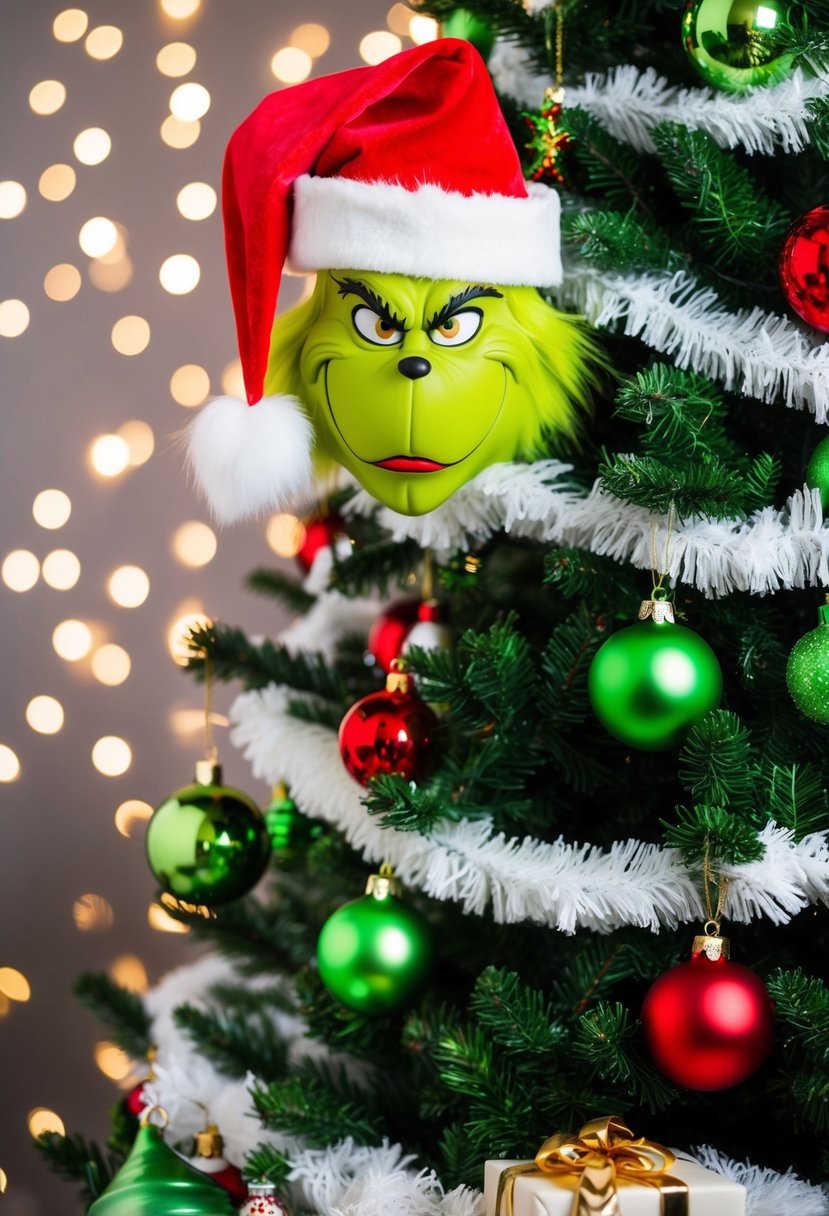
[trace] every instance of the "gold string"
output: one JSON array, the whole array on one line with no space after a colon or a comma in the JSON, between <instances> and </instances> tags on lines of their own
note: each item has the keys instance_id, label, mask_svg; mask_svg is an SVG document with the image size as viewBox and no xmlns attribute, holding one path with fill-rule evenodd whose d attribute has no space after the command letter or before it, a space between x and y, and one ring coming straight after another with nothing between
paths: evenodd
<instances>
[{"instance_id":1,"label":"gold string","mask_svg":"<svg viewBox=\"0 0 829 1216\"><path fill-rule=\"evenodd\" d=\"M728 888L728 878L723 874L714 872L711 866L710 857L710 837L706 833L703 866L704 897L708 919L705 928L707 933L709 924L713 926L715 935L720 936L720 924ZM713 907L711 897L711 885L717 887L717 899L716 908Z\"/></svg>"},{"instance_id":2,"label":"gold string","mask_svg":"<svg viewBox=\"0 0 829 1216\"><path fill-rule=\"evenodd\" d=\"M654 591L664 591L664 580L668 577L669 568L670 549L675 522L675 508L672 502L667 515L666 533L663 557L660 565L657 547L657 523L655 515L651 515L650 524L650 560Z\"/></svg>"},{"instance_id":3,"label":"gold string","mask_svg":"<svg viewBox=\"0 0 829 1216\"><path fill-rule=\"evenodd\" d=\"M205 759L212 763L216 761L218 753L213 738L213 716L212 712L214 679L211 655L205 650L204 666L205 678L205 721L204 725Z\"/></svg>"},{"instance_id":4,"label":"gold string","mask_svg":"<svg viewBox=\"0 0 829 1216\"><path fill-rule=\"evenodd\" d=\"M557 91L563 95L563 36L564 18L561 4L556 4L554 9L555 13L555 78Z\"/></svg>"}]
</instances>

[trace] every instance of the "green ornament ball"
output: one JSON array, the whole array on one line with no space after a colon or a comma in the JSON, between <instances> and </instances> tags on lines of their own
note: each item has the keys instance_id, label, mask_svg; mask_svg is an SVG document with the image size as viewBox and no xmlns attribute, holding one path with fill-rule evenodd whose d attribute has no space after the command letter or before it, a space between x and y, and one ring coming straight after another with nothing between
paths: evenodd
<instances>
[{"instance_id":1,"label":"green ornament ball","mask_svg":"<svg viewBox=\"0 0 829 1216\"><path fill-rule=\"evenodd\" d=\"M791 652L787 663L786 680L791 697L798 709L806 716L820 723L829 724L829 604L820 608L818 626L798 640Z\"/></svg>"},{"instance_id":2,"label":"green ornament ball","mask_svg":"<svg viewBox=\"0 0 829 1216\"><path fill-rule=\"evenodd\" d=\"M271 802L264 812L266 827L271 844L273 856L278 861L294 861L303 857L314 840L319 837L323 826L308 819L297 806L283 785L274 789Z\"/></svg>"},{"instance_id":3,"label":"green ornament ball","mask_svg":"<svg viewBox=\"0 0 829 1216\"><path fill-rule=\"evenodd\" d=\"M588 688L593 709L602 725L625 744L641 750L664 750L681 744L691 726L719 704L722 693L722 674L715 654L704 640L691 629L666 621L646 620L623 629L611 636L597 652L589 671Z\"/></svg>"},{"instance_id":4,"label":"green ornament ball","mask_svg":"<svg viewBox=\"0 0 829 1216\"><path fill-rule=\"evenodd\" d=\"M242 792L223 785L219 766L208 764L206 770L197 765L197 779L193 784L173 793L157 808L149 822L146 838L147 855L150 867L163 891L179 900L211 906L225 904L240 898L253 888L264 872L270 856L270 844L263 817L254 802Z\"/></svg>"},{"instance_id":5,"label":"green ornament ball","mask_svg":"<svg viewBox=\"0 0 829 1216\"><path fill-rule=\"evenodd\" d=\"M493 48L495 40L494 29L483 20L462 7L455 10L443 20L441 30L442 36L464 39L470 42L478 51L486 63Z\"/></svg>"},{"instance_id":6,"label":"green ornament ball","mask_svg":"<svg viewBox=\"0 0 829 1216\"><path fill-rule=\"evenodd\" d=\"M819 442L812 455L807 466L805 480L808 487L819 489L824 513L829 512L829 435Z\"/></svg>"},{"instance_id":7,"label":"green ornament ball","mask_svg":"<svg viewBox=\"0 0 829 1216\"><path fill-rule=\"evenodd\" d=\"M367 894L344 905L332 914L323 927L317 944L317 957L320 976L330 992L352 1010L371 1016L392 1014L406 1007L427 982L432 966L432 941L429 926L420 914L389 889L384 895L388 881L376 875L370 879Z\"/></svg>"},{"instance_id":8,"label":"green ornament ball","mask_svg":"<svg viewBox=\"0 0 829 1216\"><path fill-rule=\"evenodd\" d=\"M235 1216L235 1211L227 1191L188 1164L165 1144L160 1130L151 1124L140 1127L127 1160L104 1191L88 1210L88 1216Z\"/></svg>"},{"instance_id":9,"label":"green ornament ball","mask_svg":"<svg viewBox=\"0 0 829 1216\"><path fill-rule=\"evenodd\" d=\"M776 30L786 22L791 5L780 0L694 0L688 0L682 19L682 35L685 51L697 71L711 87L732 92L741 92L754 86L772 86L787 78L793 70L794 56L782 49Z\"/></svg>"}]
</instances>

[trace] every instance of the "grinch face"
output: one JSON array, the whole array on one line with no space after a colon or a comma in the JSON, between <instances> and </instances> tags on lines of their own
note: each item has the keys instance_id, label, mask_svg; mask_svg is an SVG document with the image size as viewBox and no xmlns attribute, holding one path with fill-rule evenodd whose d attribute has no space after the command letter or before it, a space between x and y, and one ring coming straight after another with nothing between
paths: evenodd
<instances>
[{"instance_id":1,"label":"grinch face","mask_svg":"<svg viewBox=\"0 0 829 1216\"><path fill-rule=\"evenodd\" d=\"M489 464L514 459L521 447L528 392L521 369L522 359L537 357L511 312L505 294L511 289L473 282L424 280L377 272L325 272L321 310L307 332L299 360L302 396L314 419L319 452L343 464L378 501L404 514L417 515L432 510Z\"/></svg>"}]
</instances>

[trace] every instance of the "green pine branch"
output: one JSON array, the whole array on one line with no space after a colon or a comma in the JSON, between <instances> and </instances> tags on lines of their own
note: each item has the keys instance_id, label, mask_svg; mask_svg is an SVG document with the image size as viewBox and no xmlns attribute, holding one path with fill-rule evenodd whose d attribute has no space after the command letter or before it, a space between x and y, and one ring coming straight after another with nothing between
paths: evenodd
<instances>
[{"instance_id":1,"label":"green pine branch","mask_svg":"<svg viewBox=\"0 0 829 1216\"><path fill-rule=\"evenodd\" d=\"M712 805L729 806L738 811L752 813L757 804L757 764L752 752L750 733L737 714L724 710L712 710L692 728L679 754L678 774L680 781L696 802Z\"/></svg>"},{"instance_id":2,"label":"green pine branch","mask_svg":"<svg viewBox=\"0 0 829 1216\"><path fill-rule=\"evenodd\" d=\"M470 1008L479 1025L490 1032L494 1040L508 1053L525 1058L529 1056L552 1056L560 1049L564 1035L564 1028L554 1015L550 1003L541 991L524 983L517 973L491 966L481 974L472 993Z\"/></svg>"},{"instance_id":3,"label":"green pine branch","mask_svg":"<svg viewBox=\"0 0 829 1216\"><path fill-rule=\"evenodd\" d=\"M811 832L824 831L829 827L829 802L824 774L814 764L793 762L782 766L768 761L760 767L760 788L767 796L768 816L775 819L777 823L793 832L795 839L800 840Z\"/></svg>"},{"instance_id":4,"label":"green pine branch","mask_svg":"<svg viewBox=\"0 0 829 1216\"><path fill-rule=\"evenodd\" d=\"M655 224L632 213L608 210L565 213L562 217L562 238L569 246L577 251L581 259L602 269L622 273L629 271L676 271L687 267L689 258L675 249L668 235Z\"/></svg>"},{"instance_id":5,"label":"green pine branch","mask_svg":"<svg viewBox=\"0 0 829 1216\"><path fill-rule=\"evenodd\" d=\"M63 1135L53 1132L46 1132L36 1139L35 1148L50 1170L64 1180L81 1185L81 1198L86 1205L99 1198L124 1161L113 1154L105 1155L103 1151L95 1142L86 1140L78 1134Z\"/></svg>"},{"instance_id":6,"label":"green pine branch","mask_svg":"<svg viewBox=\"0 0 829 1216\"><path fill-rule=\"evenodd\" d=\"M398 1017L371 1017L350 1009L329 992L316 970L311 967L303 967L294 977L299 1010L308 1025L307 1036L324 1042L335 1051L347 1051L353 1057L391 1065L399 1060L400 1021Z\"/></svg>"},{"instance_id":7,"label":"green pine branch","mask_svg":"<svg viewBox=\"0 0 829 1216\"><path fill-rule=\"evenodd\" d=\"M281 1188L286 1184L292 1168L290 1158L270 1144L260 1144L253 1152L248 1154L243 1172L245 1179L249 1182L255 1182L263 1179L274 1183L277 1188Z\"/></svg>"},{"instance_id":8,"label":"green pine branch","mask_svg":"<svg viewBox=\"0 0 829 1216\"><path fill-rule=\"evenodd\" d=\"M146 1056L151 1046L151 1020L139 996L120 986L104 972L81 974L73 986L73 993L95 1017L107 1026L111 1040L131 1057L138 1059Z\"/></svg>"},{"instance_id":9,"label":"green pine branch","mask_svg":"<svg viewBox=\"0 0 829 1216\"><path fill-rule=\"evenodd\" d=\"M243 1079L250 1071L266 1082L281 1079L285 1073L287 1061L287 1047L264 1010L257 1016L252 1015L249 1009L241 1010L228 1007L205 1009L186 1003L174 1011L174 1022L191 1040L201 1054L212 1062L220 1072L233 1079Z\"/></svg>"},{"instance_id":10,"label":"green pine branch","mask_svg":"<svg viewBox=\"0 0 829 1216\"><path fill-rule=\"evenodd\" d=\"M680 203L688 213L691 226L702 244L707 259L722 270L741 269L755 282L760 269L775 267L777 251L792 217L782 205L765 193L749 171L738 162L731 150L720 148L713 138L699 129L690 129L675 123L661 123L653 130L652 136L667 176Z\"/></svg>"},{"instance_id":11,"label":"green pine branch","mask_svg":"<svg viewBox=\"0 0 829 1216\"><path fill-rule=\"evenodd\" d=\"M321 922L314 914L307 902L292 896L287 887L287 876L283 876L286 885L266 903L253 899L245 899L221 908L215 918L208 919L169 908L169 914L189 925L194 938L206 942L234 961L239 972L244 975L277 974L291 971L304 964L314 949Z\"/></svg>"},{"instance_id":12,"label":"green pine branch","mask_svg":"<svg viewBox=\"0 0 829 1216\"><path fill-rule=\"evenodd\" d=\"M316 601L316 597L305 590L297 579L276 569L257 568L248 575L246 582L248 589L256 593L278 600L291 611L299 615L307 612Z\"/></svg>"},{"instance_id":13,"label":"green pine branch","mask_svg":"<svg viewBox=\"0 0 829 1216\"><path fill-rule=\"evenodd\" d=\"M679 849L689 864L699 864L708 856L712 866L743 864L760 860L764 854L764 848L756 833L763 825L762 817L755 814L746 818L727 807L702 804L696 804L691 807L677 806L676 821L672 823L665 820L660 821L665 828L665 843L667 847Z\"/></svg>"},{"instance_id":14,"label":"green pine branch","mask_svg":"<svg viewBox=\"0 0 829 1216\"><path fill-rule=\"evenodd\" d=\"M574 1056L583 1063L598 1081L619 1085L622 1098L644 1106L654 1113L664 1110L678 1097L678 1090L642 1055L640 1026L637 1020L632 1020L629 1011L619 1002L612 1004L602 1002L579 1018L573 1048Z\"/></svg>"},{"instance_id":15,"label":"green pine branch","mask_svg":"<svg viewBox=\"0 0 829 1216\"><path fill-rule=\"evenodd\" d=\"M242 680L247 689L261 688L272 682L283 685L300 692L308 692L330 702L348 703L349 690L341 676L321 655L310 653L292 654L285 648L268 640L258 644L252 643L240 629L222 624L216 624L209 627L192 629L189 642L194 653L186 668L200 678L204 677L205 655L210 662L212 676L221 681Z\"/></svg>"},{"instance_id":16,"label":"green pine branch","mask_svg":"<svg viewBox=\"0 0 829 1216\"><path fill-rule=\"evenodd\" d=\"M395 589L407 586L412 573L420 568L422 560L422 551L420 546L413 538L394 542L382 541L353 548L347 557L339 558L335 555L329 586L345 595L353 597L368 595L375 591L384 595Z\"/></svg>"},{"instance_id":17,"label":"green pine branch","mask_svg":"<svg viewBox=\"0 0 829 1216\"><path fill-rule=\"evenodd\" d=\"M545 582L567 599L586 600L591 604L610 604L614 602L634 601L641 588L641 577L627 565L608 557L594 554L586 550L571 548L555 548L545 555Z\"/></svg>"},{"instance_id":18,"label":"green pine branch","mask_svg":"<svg viewBox=\"0 0 829 1216\"><path fill-rule=\"evenodd\" d=\"M290 1076L267 1086L257 1085L252 1092L253 1104L261 1120L266 1127L290 1136L299 1136L310 1147L322 1148L348 1136L360 1145L372 1145L381 1143L385 1131L382 1113L376 1109L372 1094L352 1080L342 1066L337 1067L324 1062L304 1059Z\"/></svg>"},{"instance_id":19,"label":"green pine branch","mask_svg":"<svg viewBox=\"0 0 829 1216\"><path fill-rule=\"evenodd\" d=\"M727 467L717 456L710 456L681 470L654 457L606 453L599 467L602 489L620 499L660 514L667 514L672 508L680 522L702 516L720 519L745 514L746 488L743 472Z\"/></svg>"},{"instance_id":20,"label":"green pine branch","mask_svg":"<svg viewBox=\"0 0 829 1216\"><path fill-rule=\"evenodd\" d=\"M577 107L564 109L563 124L572 138L568 151L580 171L579 184L585 194L600 196L604 208L615 208L627 214L632 208L650 219L648 230L654 248L656 226L652 211L652 171L649 162L630 146L616 139L592 115Z\"/></svg>"}]
</instances>

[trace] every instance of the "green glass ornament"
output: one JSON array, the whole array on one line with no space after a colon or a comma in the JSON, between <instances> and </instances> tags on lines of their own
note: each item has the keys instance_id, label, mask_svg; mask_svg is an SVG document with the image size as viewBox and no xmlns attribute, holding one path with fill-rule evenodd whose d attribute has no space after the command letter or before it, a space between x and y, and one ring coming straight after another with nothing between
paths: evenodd
<instances>
[{"instance_id":1,"label":"green glass ornament","mask_svg":"<svg viewBox=\"0 0 829 1216\"><path fill-rule=\"evenodd\" d=\"M684 48L694 67L711 87L733 92L741 92L751 87L775 85L788 77L793 70L794 56L782 50L776 31L786 21L791 5L780 0L705 0L688 0L682 19L682 35Z\"/></svg>"},{"instance_id":2,"label":"green glass ornament","mask_svg":"<svg viewBox=\"0 0 829 1216\"><path fill-rule=\"evenodd\" d=\"M194 904L221 905L242 897L259 881L268 863L270 844L263 817L253 801L240 791L223 786L220 766L210 761L199 761L196 766L196 778L193 784L170 795L154 812L147 829L146 846L149 865L163 890L177 899Z\"/></svg>"},{"instance_id":3,"label":"green glass ornament","mask_svg":"<svg viewBox=\"0 0 829 1216\"><path fill-rule=\"evenodd\" d=\"M720 703L722 692L722 675L716 656L706 642L691 630L674 623L673 606L664 599L644 600L639 612L639 622L612 635L597 652L589 671L588 688L593 709L603 726L624 743L641 750L663 750L680 745L691 726Z\"/></svg>"},{"instance_id":4,"label":"green glass ornament","mask_svg":"<svg viewBox=\"0 0 829 1216\"><path fill-rule=\"evenodd\" d=\"M829 602L819 608L819 623L817 627L798 640L791 652L787 663L786 680L791 697L798 709L806 716L820 723L829 724Z\"/></svg>"},{"instance_id":5,"label":"green glass ornament","mask_svg":"<svg viewBox=\"0 0 829 1216\"><path fill-rule=\"evenodd\" d=\"M387 1015L404 1008L417 994L428 979L432 964L432 941L428 925L419 913L402 901L400 884L387 866L369 878L365 895L346 904L333 913L323 927L318 941L317 956L320 976L330 992L351 1009L367 1015Z\"/></svg>"},{"instance_id":6,"label":"green glass ornament","mask_svg":"<svg viewBox=\"0 0 829 1216\"><path fill-rule=\"evenodd\" d=\"M441 33L443 37L450 37L468 40L478 51L482 58L487 61L494 45L495 37L494 30L483 20L463 8L456 9L441 22Z\"/></svg>"},{"instance_id":7,"label":"green glass ornament","mask_svg":"<svg viewBox=\"0 0 829 1216\"><path fill-rule=\"evenodd\" d=\"M819 488L824 513L829 512L829 435L817 444L806 468L806 484L811 488Z\"/></svg>"},{"instance_id":8,"label":"green glass ornament","mask_svg":"<svg viewBox=\"0 0 829 1216\"><path fill-rule=\"evenodd\" d=\"M88 1209L88 1216L236 1216L228 1192L185 1162L165 1144L159 1127L144 1123L139 1129L128 1158L104 1192Z\"/></svg>"},{"instance_id":9,"label":"green glass ornament","mask_svg":"<svg viewBox=\"0 0 829 1216\"><path fill-rule=\"evenodd\" d=\"M299 809L289 794L286 786L281 783L274 787L271 801L264 814L267 831L271 842L273 857L280 861L294 861L304 856L310 846L322 833L322 825L308 819Z\"/></svg>"}]
</instances>

